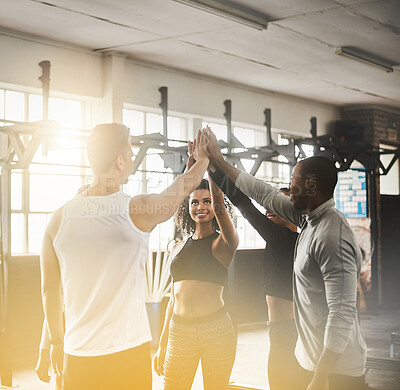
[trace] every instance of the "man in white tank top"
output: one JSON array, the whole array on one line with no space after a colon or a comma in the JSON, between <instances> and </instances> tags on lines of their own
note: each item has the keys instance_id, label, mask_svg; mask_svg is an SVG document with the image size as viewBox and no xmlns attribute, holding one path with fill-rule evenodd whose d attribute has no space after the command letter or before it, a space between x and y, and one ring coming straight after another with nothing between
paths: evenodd
<instances>
[{"instance_id":1,"label":"man in white tank top","mask_svg":"<svg viewBox=\"0 0 400 390\"><path fill-rule=\"evenodd\" d=\"M59 375L63 374L63 390L139 389L151 390L150 332L146 311L144 295L145 287L145 264L148 254L149 235L156 225L169 219L183 201L199 184L208 166L209 161L204 146L204 137L200 132L197 139L196 162L190 170L180 176L161 194L140 195L132 198L120 191L120 185L126 183L133 166L129 129L119 124L105 124L94 127L88 141L88 156L94 175L93 184L54 213L47 227L42 245L41 262L43 304L51 341L51 359L53 368ZM65 307L65 331L63 315L63 303Z\"/></svg>"}]
</instances>

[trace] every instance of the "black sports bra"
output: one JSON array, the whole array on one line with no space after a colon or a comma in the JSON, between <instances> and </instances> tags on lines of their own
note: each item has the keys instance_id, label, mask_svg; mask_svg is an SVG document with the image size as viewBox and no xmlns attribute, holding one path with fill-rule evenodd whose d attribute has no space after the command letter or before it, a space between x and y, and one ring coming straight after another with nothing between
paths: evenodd
<instances>
[{"instance_id":1,"label":"black sports bra","mask_svg":"<svg viewBox=\"0 0 400 390\"><path fill-rule=\"evenodd\" d=\"M172 260L170 268L173 282L184 280L196 280L209 282L224 285L227 278L228 269L217 260L212 253L211 246L213 240L217 238L219 234L217 232L200 239L194 240L190 236L184 246L177 256Z\"/></svg>"}]
</instances>

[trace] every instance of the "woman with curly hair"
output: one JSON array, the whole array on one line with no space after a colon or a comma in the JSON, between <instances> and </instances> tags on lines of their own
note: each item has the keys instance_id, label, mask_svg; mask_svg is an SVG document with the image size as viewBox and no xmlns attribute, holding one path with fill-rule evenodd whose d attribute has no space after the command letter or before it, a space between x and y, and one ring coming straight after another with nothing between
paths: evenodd
<instances>
[{"instance_id":1,"label":"woman with curly hair","mask_svg":"<svg viewBox=\"0 0 400 390\"><path fill-rule=\"evenodd\" d=\"M172 260L171 265L172 284L170 301L167 307L164 325L154 363L156 374L165 376L163 390L190 390L200 360L202 365L204 390L222 390L227 388L236 353L236 337L231 319L225 308L222 296L228 270L239 242L237 233L230 218L231 207L226 207L224 195L214 182L203 179L198 188L182 203L175 216L177 227L187 238L174 246L171 251ZM194 163L193 152L195 145L189 144L189 155L188 168Z\"/></svg>"}]
</instances>

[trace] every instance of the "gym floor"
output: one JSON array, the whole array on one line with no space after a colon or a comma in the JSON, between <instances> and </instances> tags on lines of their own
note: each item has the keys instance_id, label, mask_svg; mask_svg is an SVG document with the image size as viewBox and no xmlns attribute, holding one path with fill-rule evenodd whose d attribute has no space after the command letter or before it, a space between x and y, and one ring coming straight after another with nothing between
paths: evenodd
<instances>
[{"instance_id":1,"label":"gym floor","mask_svg":"<svg viewBox=\"0 0 400 390\"><path fill-rule=\"evenodd\" d=\"M268 343L267 332L265 324L256 324L240 325L239 330L237 355L231 379L236 385L244 384L253 389L268 390L266 371ZM389 358L390 332L400 329L400 308L380 312L379 316L361 315L361 324L368 348L368 357ZM400 373L371 370L367 374L367 382L372 390L400 390ZM31 390L48 390L54 388L54 383L44 384L38 380L33 370L14 373L13 388ZM202 390L201 369L199 368L193 385L192 390ZM153 385L154 390L162 390L161 378L154 374ZM399 353L400 348L394 351ZM0 385L0 389L6 389Z\"/></svg>"}]
</instances>

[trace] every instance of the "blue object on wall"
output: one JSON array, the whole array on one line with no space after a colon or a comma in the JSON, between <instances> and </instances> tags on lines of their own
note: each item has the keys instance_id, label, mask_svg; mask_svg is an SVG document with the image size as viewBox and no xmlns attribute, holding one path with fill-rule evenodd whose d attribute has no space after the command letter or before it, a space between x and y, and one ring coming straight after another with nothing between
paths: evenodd
<instances>
[{"instance_id":1,"label":"blue object on wall","mask_svg":"<svg viewBox=\"0 0 400 390\"><path fill-rule=\"evenodd\" d=\"M365 170L349 170L347 171L338 173L338 182L335 191L335 200L337 209L343 213L348 218L367 218L368 214L367 199L367 182Z\"/></svg>"}]
</instances>

